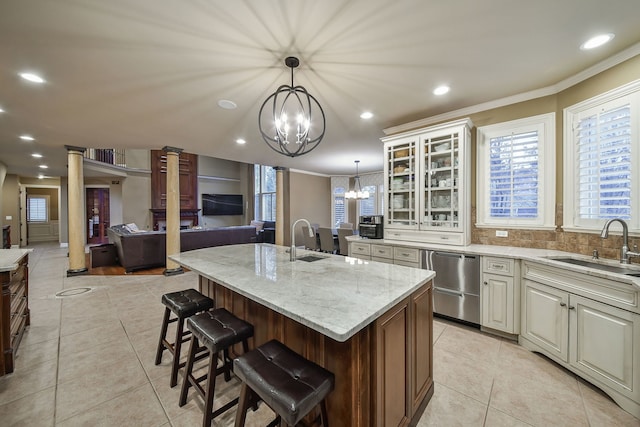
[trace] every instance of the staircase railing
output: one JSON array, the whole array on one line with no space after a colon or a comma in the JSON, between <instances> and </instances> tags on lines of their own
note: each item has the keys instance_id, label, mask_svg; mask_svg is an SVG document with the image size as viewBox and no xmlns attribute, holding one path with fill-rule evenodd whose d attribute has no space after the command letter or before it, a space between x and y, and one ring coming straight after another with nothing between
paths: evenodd
<instances>
[{"instance_id":1,"label":"staircase railing","mask_svg":"<svg viewBox=\"0 0 640 427\"><path fill-rule=\"evenodd\" d=\"M104 149L86 148L84 155L85 158L104 163L111 165L122 167L126 167L125 149Z\"/></svg>"}]
</instances>

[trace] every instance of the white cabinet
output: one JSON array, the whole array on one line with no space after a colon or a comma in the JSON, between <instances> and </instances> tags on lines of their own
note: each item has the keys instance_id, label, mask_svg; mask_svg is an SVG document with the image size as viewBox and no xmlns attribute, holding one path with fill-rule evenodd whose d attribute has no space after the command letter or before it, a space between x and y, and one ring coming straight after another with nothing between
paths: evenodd
<instances>
[{"instance_id":1,"label":"white cabinet","mask_svg":"<svg viewBox=\"0 0 640 427\"><path fill-rule=\"evenodd\" d=\"M468 245L470 241L470 170L469 157L471 120L465 119L383 138L385 161L384 167L385 183L385 202L386 210L384 232L385 239L400 240L458 245Z\"/></svg>"},{"instance_id":2,"label":"white cabinet","mask_svg":"<svg viewBox=\"0 0 640 427\"><path fill-rule=\"evenodd\" d=\"M405 247L393 244L383 243L372 243L369 241L349 241L349 256L360 259L406 266L420 268L420 250L416 248Z\"/></svg>"},{"instance_id":3,"label":"white cabinet","mask_svg":"<svg viewBox=\"0 0 640 427\"><path fill-rule=\"evenodd\" d=\"M568 358L568 316L566 310L568 299L568 294L555 288L525 279L523 283L524 288L522 330L521 335L545 350L549 354L553 355L566 362Z\"/></svg>"},{"instance_id":4,"label":"white cabinet","mask_svg":"<svg viewBox=\"0 0 640 427\"><path fill-rule=\"evenodd\" d=\"M526 261L523 265L522 320L520 343L525 347L542 353L599 387L612 397L620 406L635 416L640 418L640 337L640 310L638 306L640 294L632 285L563 270Z\"/></svg>"},{"instance_id":5,"label":"white cabinet","mask_svg":"<svg viewBox=\"0 0 640 427\"><path fill-rule=\"evenodd\" d=\"M483 256L482 261L481 318L481 326L512 334L518 334L520 330L519 308L520 304L520 285L519 260Z\"/></svg>"}]
</instances>

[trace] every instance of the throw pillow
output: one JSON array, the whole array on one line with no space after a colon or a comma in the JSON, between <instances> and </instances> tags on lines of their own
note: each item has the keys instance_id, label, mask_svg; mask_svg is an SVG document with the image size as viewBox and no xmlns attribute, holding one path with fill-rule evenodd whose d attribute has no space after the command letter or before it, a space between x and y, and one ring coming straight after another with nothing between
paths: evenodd
<instances>
[{"instance_id":1,"label":"throw pillow","mask_svg":"<svg viewBox=\"0 0 640 427\"><path fill-rule=\"evenodd\" d=\"M264 223L263 221L252 220L250 223L250 226L254 226L256 228L256 232L258 233L263 229Z\"/></svg>"}]
</instances>

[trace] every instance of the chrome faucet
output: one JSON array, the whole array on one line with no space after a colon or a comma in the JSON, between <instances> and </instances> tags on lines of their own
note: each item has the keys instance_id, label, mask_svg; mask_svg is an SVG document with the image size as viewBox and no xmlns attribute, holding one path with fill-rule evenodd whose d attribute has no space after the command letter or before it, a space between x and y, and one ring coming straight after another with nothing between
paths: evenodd
<instances>
[{"instance_id":1,"label":"chrome faucet","mask_svg":"<svg viewBox=\"0 0 640 427\"><path fill-rule=\"evenodd\" d=\"M630 251L628 244L628 227L625 221L619 218L615 218L607 221L604 226L601 233L601 238L608 238L608 234L610 225L614 222L618 222L622 225L623 233L623 240L621 249L620 254L620 263L625 264L630 264L630 257L640 257L640 252L637 252L637 247L634 246L635 251Z\"/></svg>"},{"instance_id":2,"label":"chrome faucet","mask_svg":"<svg viewBox=\"0 0 640 427\"><path fill-rule=\"evenodd\" d=\"M291 238L290 257L290 261L294 261L296 260L296 256L295 233L295 226L301 221L306 223L308 227L309 233L309 237L314 237L314 231L310 224L308 220L304 219L297 219L293 224L291 228Z\"/></svg>"}]
</instances>

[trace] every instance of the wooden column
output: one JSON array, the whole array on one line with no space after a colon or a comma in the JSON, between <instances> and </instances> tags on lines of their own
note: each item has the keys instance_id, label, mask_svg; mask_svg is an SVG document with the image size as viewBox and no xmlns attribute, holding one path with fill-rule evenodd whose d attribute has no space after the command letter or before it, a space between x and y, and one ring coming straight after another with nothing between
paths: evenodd
<instances>
[{"instance_id":1,"label":"wooden column","mask_svg":"<svg viewBox=\"0 0 640 427\"><path fill-rule=\"evenodd\" d=\"M284 245L284 231L285 227L284 220L284 168L280 167L276 167L276 216L275 245Z\"/></svg>"},{"instance_id":2,"label":"wooden column","mask_svg":"<svg viewBox=\"0 0 640 427\"><path fill-rule=\"evenodd\" d=\"M179 169L179 157L182 149L166 146L162 149L167 153L167 173L166 198L167 202L166 211L166 256L166 267L163 274L169 276L183 273L183 269L180 265L169 259L169 255L180 254L180 192Z\"/></svg>"},{"instance_id":3,"label":"wooden column","mask_svg":"<svg viewBox=\"0 0 640 427\"><path fill-rule=\"evenodd\" d=\"M83 157L85 148L79 147L65 146L68 151L68 220L69 268L67 271L67 276L71 276L87 274L88 270L86 264L84 231L86 228L84 224L83 189L84 184L83 171Z\"/></svg>"}]
</instances>

